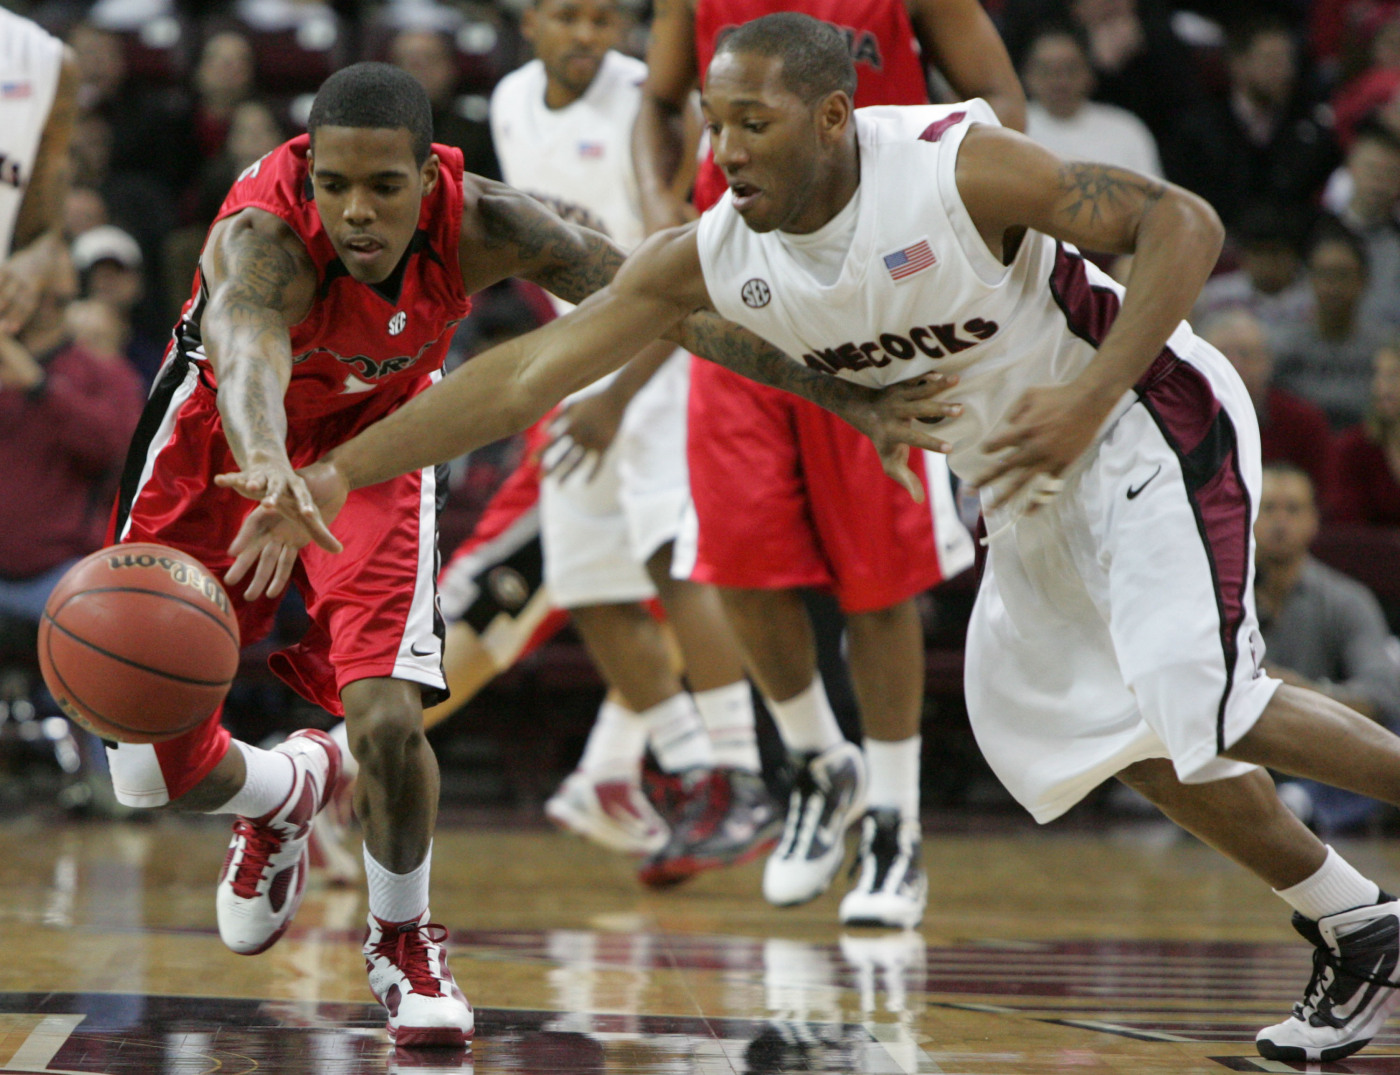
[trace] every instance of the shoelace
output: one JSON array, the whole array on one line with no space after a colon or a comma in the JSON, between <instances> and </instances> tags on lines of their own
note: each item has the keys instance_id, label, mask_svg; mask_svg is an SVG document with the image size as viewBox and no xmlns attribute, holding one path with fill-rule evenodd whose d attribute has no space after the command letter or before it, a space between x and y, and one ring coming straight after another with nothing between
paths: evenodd
<instances>
[{"instance_id":1,"label":"shoelace","mask_svg":"<svg viewBox=\"0 0 1400 1075\"><path fill-rule=\"evenodd\" d=\"M241 816L234 821L233 832L244 839L243 852L231 883L232 891L241 898L250 899L256 898L258 886L269 864L270 857L281 849L283 840L268 827L258 825Z\"/></svg>"},{"instance_id":2,"label":"shoelace","mask_svg":"<svg viewBox=\"0 0 1400 1075\"><path fill-rule=\"evenodd\" d=\"M428 943L441 944L450 934L441 923L407 923L399 925L393 932L371 947L372 953L393 963L409 981L412 992L433 996L443 996L438 978L433 973L429 962Z\"/></svg>"},{"instance_id":3,"label":"shoelace","mask_svg":"<svg viewBox=\"0 0 1400 1075\"><path fill-rule=\"evenodd\" d=\"M1305 990L1304 999L1294 1005L1293 1015L1301 1020L1316 1018L1338 1027L1345 1022L1323 1014L1320 1010L1320 1004L1335 983L1338 975L1344 974L1356 980L1387 988L1399 988L1400 983L1366 970L1351 967L1327 947L1315 947L1313 954L1313 973Z\"/></svg>"}]
</instances>

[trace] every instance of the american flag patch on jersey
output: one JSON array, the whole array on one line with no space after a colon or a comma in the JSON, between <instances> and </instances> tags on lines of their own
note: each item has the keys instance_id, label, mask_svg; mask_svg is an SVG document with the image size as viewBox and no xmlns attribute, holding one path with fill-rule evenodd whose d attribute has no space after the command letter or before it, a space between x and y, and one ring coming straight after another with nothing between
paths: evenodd
<instances>
[{"instance_id":1,"label":"american flag patch on jersey","mask_svg":"<svg viewBox=\"0 0 1400 1075\"><path fill-rule=\"evenodd\" d=\"M934 265L937 261L926 238L882 257L884 264L893 279L897 281L918 273Z\"/></svg>"},{"instance_id":2,"label":"american flag patch on jersey","mask_svg":"<svg viewBox=\"0 0 1400 1075\"><path fill-rule=\"evenodd\" d=\"M8 100L25 99L32 96L32 84L27 81L0 81L0 98Z\"/></svg>"},{"instance_id":3,"label":"american flag patch on jersey","mask_svg":"<svg viewBox=\"0 0 1400 1075\"><path fill-rule=\"evenodd\" d=\"M586 158L600 158L604 156L604 147L602 143L594 142L580 142L578 146L580 156Z\"/></svg>"}]
</instances>

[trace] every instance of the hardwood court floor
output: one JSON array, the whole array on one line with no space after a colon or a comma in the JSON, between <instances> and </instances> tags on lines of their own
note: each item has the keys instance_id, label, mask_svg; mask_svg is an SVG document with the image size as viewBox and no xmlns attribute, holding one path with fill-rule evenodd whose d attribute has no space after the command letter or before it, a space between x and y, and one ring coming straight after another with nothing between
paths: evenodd
<instances>
[{"instance_id":1,"label":"hardwood court floor","mask_svg":"<svg viewBox=\"0 0 1400 1075\"><path fill-rule=\"evenodd\" d=\"M1205 849L1151 823L1100 834L1020 829L989 835L940 835L926 840L932 891L929 919L919 933L843 932L836 923L837 891L803 908L774 910L757 895L762 864L707 876L668 894L641 890L626 861L551 831L444 826L435 847L434 918L452 928L452 967L477 1009L478 1035L470 1054L396 1055L390 1051L357 954L364 909L360 890L312 889L289 936L262 957L237 957L222 948L214 928L212 886L228 829L203 819L166 818L149 825L65 824L24 817L0 824L0 1075L18 1072L197 1075L473 1072L477 1075L734 1075L787 1072L944 1073L1194 1073L1304 1070L1262 1061L1251 1046L1254 1031L1285 1014L1309 975L1308 949L1291 934L1286 907L1265 889ZM1356 1058L1312 1071L1400 1073L1400 1034L1392 1027ZM1400 850L1380 841L1345 845L1352 861L1393 885L1400 877Z\"/></svg>"}]
</instances>

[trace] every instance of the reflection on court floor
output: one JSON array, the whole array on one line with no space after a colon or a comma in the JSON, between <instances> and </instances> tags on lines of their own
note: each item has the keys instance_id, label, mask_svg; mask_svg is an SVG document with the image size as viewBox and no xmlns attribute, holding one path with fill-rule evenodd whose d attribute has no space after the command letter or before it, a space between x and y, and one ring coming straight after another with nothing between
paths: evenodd
<instances>
[{"instance_id":1,"label":"reflection on court floor","mask_svg":"<svg viewBox=\"0 0 1400 1075\"><path fill-rule=\"evenodd\" d=\"M451 927L452 969L477 1008L477 1038L469 1052L391 1050L380 1010L368 997L359 947L365 906L359 890L313 889L286 937L263 957L236 957L221 947L213 921L212 889L226 829L203 821L168 821L146 826L68 826L27 819L0 829L0 1075L199 1075L471 1072L475 1075L749 1075L808 1072L986 1075L1072 1071L1142 1074L1301 1070L1263 1061L1253 1051L1253 1033L1288 1010L1308 976L1308 951L1290 938L1281 903L1199 847L1148 832L1058 838L1037 832L928 839L934 893L929 920L919 932L841 931L835 920L836 891L803 908L776 911L757 896L760 865L705 877L666 895L638 887L630 863L545 831L458 829L438 833L433 916ZM1360 1056L1312 1070L1400 1075L1400 1036L1389 1028ZM1400 873L1388 845L1348 849L1381 875Z\"/></svg>"}]
</instances>

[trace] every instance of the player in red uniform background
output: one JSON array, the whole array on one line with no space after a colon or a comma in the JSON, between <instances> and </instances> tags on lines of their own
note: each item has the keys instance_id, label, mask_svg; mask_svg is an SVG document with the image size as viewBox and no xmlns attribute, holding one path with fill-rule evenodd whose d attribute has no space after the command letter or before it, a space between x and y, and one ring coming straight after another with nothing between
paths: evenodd
<instances>
[{"instance_id":1,"label":"player in red uniform background","mask_svg":"<svg viewBox=\"0 0 1400 1075\"><path fill-rule=\"evenodd\" d=\"M906 927L918 924L925 902L917 820L924 668L921 624L913 598L970 562L970 544L949 502L933 516L880 476L877 458L846 426L796 398L764 389L707 362L692 366L688 454L696 523L689 578L719 586L752 675L764 694L799 774L784 837L765 870L764 896L781 905L805 902L825 890L843 861L844 839L820 839L859 818L863 764L869 764L870 810L866 817L860 880L839 909L842 922ZM695 212L675 196L670 178L680 163L683 110L724 29L776 11L799 11L834 24L847 39L858 76L856 106L927 103L926 63L933 63L961 98L984 97L1007 126L1025 129L1025 98L1005 48L978 0L657 0L647 59L649 73L633 138L639 190L649 232L683 223ZM864 757L844 742L818 674L815 641L798 587L831 591L847 617L848 662L865 733ZM724 175L707 156L696 177L694 206L703 212L728 190ZM917 452L912 460L936 504L949 481L941 460L927 479ZM830 810L844 816L835 824L801 824Z\"/></svg>"},{"instance_id":2,"label":"player in red uniform background","mask_svg":"<svg viewBox=\"0 0 1400 1075\"><path fill-rule=\"evenodd\" d=\"M428 921L428 876L438 793L438 765L422 732L422 705L442 694L441 635L434 592L436 481L431 467L357 492L331 531L317 529L324 549L273 547L263 556L234 562L226 550L253 506L214 476L237 470L241 492L314 506L294 467L310 462L425 389L438 377L452 326L468 312L472 293L509 276L525 278L576 304L610 280L623 257L602 235L558 219L544 205L501 184L464 174L460 152L432 144L431 105L417 81L393 66L370 63L348 67L325 81L312 106L308 135L291 140L249 168L236 181L206 239L193 292L134 440L113 522L113 540L161 542L186 550L235 585L252 575L234 599L245 643L265 635L277 595L290 578L302 593L312 623L303 641L273 657L273 669L306 698L347 719L349 745L360 766L354 805L363 827L370 913L364 950L372 989L389 1010L389 1031L400 1045L459 1045L473 1033L473 1015L446 966L441 929ZM236 952L254 954L273 944L289 924L305 885L307 835L341 768L339 748L323 733L303 730L270 752L231 739L215 714L196 730L162 745L115 744L109 753L118 798L132 807L165 805L238 815L216 896L221 937ZM683 341L770 382L823 399L880 438L893 472L902 473L903 454L889 433L908 422L899 399L851 386L836 391L756 338L710 315L699 315Z\"/></svg>"}]
</instances>

